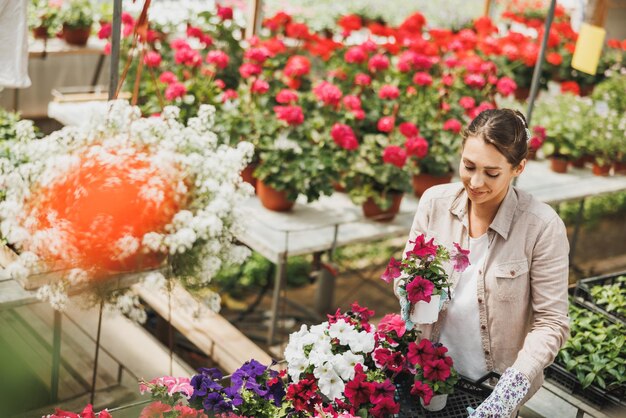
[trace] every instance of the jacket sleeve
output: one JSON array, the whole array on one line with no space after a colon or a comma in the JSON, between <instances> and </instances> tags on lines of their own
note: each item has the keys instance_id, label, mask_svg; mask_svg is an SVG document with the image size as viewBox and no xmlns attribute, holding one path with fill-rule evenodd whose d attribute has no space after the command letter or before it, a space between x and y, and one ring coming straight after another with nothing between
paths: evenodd
<instances>
[{"instance_id":1,"label":"jacket sleeve","mask_svg":"<svg viewBox=\"0 0 626 418\"><path fill-rule=\"evenodd\" d=\"M543 373L543 369L553 362L558 352L569 336L568 302L568 286L569 264L568 256L569 248L565 227L561 219L555 213L553 218L547 223L536 241L532 256L530 275L530 289L533 317L530 331L524 341L523 347L512 367L521 372L532 382L539 374Z\"/></svg>"},{"instance_id":2,"label":"jacket sleeve","mask_svg":"<svg viewBox=\"0 0 626 418\"><path fill-rule=\"evenodd\" d=\"M427 231L432 203L431 195L428 190L422 195L419 201L417 210L410 230L408 239L403 250L401 258L403 259L406 257L406 253L411 247L410 241L414 241L419 234L425 234ZM400 278L394 279L394 293L398 298L397 288Z\"/></svg>"}]
</instances>

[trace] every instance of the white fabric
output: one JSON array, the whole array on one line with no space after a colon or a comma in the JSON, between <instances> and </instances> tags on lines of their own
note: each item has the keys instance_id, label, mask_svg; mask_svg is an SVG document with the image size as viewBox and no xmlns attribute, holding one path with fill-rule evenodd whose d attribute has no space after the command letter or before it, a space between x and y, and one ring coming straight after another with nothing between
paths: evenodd
<instances>
[{"instance_id":1,"label":"white fabric","mask_svg":"<svg viewBox=\"0 0 626 418\"><path fill-rule=\"evenodd\" d=\"M27 6L28 0L0 0L0 88L5 87L25 88L30 86L31 82L28 73L28 41Z\"/></svg>"},{"instance_id":2,"label":"white fabric","mask_svg":"<svg viewBox=\"0 0 626 418\"><path fill-rule=\"evenodd\" d=\"M481 341L479 310L477 298L477 281L488 250L488 234L484 233L480 238L470 238L469 249L470 266L462 273L449 305L440 336L440 342L449 349L449 355L453 358L455 369L462 375L474 379L478 379L488 373Z\"/></svg>"}]
</instances>

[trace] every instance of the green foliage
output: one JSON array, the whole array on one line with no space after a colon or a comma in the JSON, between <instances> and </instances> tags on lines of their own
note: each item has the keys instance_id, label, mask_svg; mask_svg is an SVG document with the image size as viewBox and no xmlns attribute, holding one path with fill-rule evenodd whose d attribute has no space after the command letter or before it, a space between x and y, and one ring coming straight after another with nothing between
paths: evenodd
<instances>
[{"instance_id":1,"label":"green foliage","mask_svg":"<svg viewBox=\"0 0 626 418\"><path fill-rule=\"evenodd\" d=\"M19 113L13 112L8 111L0 107L0 141L12 140L16 138L16 126L20 119Z\"/></svg>"},{"instance_id":2,"label":"green foliage","mask_svg":"<svg viewBox=\"0 0 626 418\"><path fill-rule=\"evenodd\" d=\"M31 0L28 9L28 15L27 20L30 29L41 28L39 27L46 28L48 37L54 36L61 28L61 7L53 4L47 0Z\"/></svg>"},{"instance_id":3,"label":"green foliage","mask_svg":"<svg viewBox=\"0 0 626 418\"><path fill-rule=\"evenodd\" d=\"M626 113L626 95L623 93L626 92L626 74L615 73L595 86L592 98L596 101L602 101L606 102L609 108L613 109L620 114Z\"/></svg>"},{"instance_id":4,"label":"green foliage","mask_svg":"<svg viewBox=\"0 0 626 418\"><path fill-rule=\"evenodd\" d=\"M588 228L593 227L605 216L618 215L626 214L626 192L619 192L611 194L599 196L593 196L586 199L584 204L583 213L582 225ZM575 224L577 214L579 209L579 202L567 202L560 205L559 213L564 222L569 225Z\"/></svg>"},{"instance_id":5,"label":"green foliage","mask_svg":"<svg viewBox=\"0 0 626 418\"><path fill-rule=\"evenodd\" d=\"M600 285L595 286L590 289L590 293L595 303L606 311L610 313L616 314L626 319L626 276L620 276L614 284Z\"/></svg>"},{"instance_id":6,"label":"green foliage","mask_svg":"<svg viewBox=\"0 0 626 418\"><path fill-rule=\"evenodd\" d=\"M61 19L63 24L70 28L87 28L92 25L94 18L94 12L92 4L89 0L71 0L65 3L64 3L61 14Z\"/></svg>"},{"instance_id":7,"label":"green foliage","mask_svg":"<svg viewBox=\"0 0 626 418\"><path fill-rule=\"evenodd\" d=\"M602 315L577 306L570 303L569 312L570 316L571 336L557 356L557 362L561 364L569 371L574 372L584 388L594 385L610 392L619 389L623 391L626 383L626 327L620 324L614 324L610 322Z\"/></svg>"}]
</instances>

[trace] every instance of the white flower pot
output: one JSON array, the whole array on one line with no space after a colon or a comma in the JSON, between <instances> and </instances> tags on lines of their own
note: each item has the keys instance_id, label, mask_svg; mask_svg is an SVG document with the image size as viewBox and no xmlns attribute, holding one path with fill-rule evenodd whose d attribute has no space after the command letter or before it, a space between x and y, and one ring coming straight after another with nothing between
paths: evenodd
<instances>
[{"instance_id":1,"label":"white flower pot","mask_svg":"<svg viewBox=\"0 0 626 418\"><path fill-rule=\"evenodd\" d=\"M409 318L413 323L418 324L431 324L437 321L439 312L440 295L433 295L430 302L418 301L413 307Z\"/></svg>"},{"instance_id":2,"label":"white flower pot","mask_svg":"<svg viewBox=\"0 0 626 418\"><path fill-rule=\"evenodd\" d=\"M442 394L433 396L429 404L430 405L424 405L424 401L420 398L420 402L423 408L427 410L432 412L439 411L445 408L447 401L448 394Z\"/></svg>"}]
</instances>

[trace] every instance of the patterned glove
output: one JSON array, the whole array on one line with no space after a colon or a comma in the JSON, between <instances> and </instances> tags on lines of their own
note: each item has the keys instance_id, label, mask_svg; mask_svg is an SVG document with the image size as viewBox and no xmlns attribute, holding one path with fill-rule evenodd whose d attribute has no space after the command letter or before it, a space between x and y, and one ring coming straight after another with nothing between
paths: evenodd
<instances>
[{"instance_id":1,"label":"patterned glove","mask_svg":"<svg viewBox=\"0 0 626 418\"><path fill-rule=\"evenodd\" d=\"M471 418L508 418L519 405L530 389L530 383L524 374L512 368L508 368L504 373L499 380L490 396L474 411L470 415Z\"/></svg>"}]
</instances>

